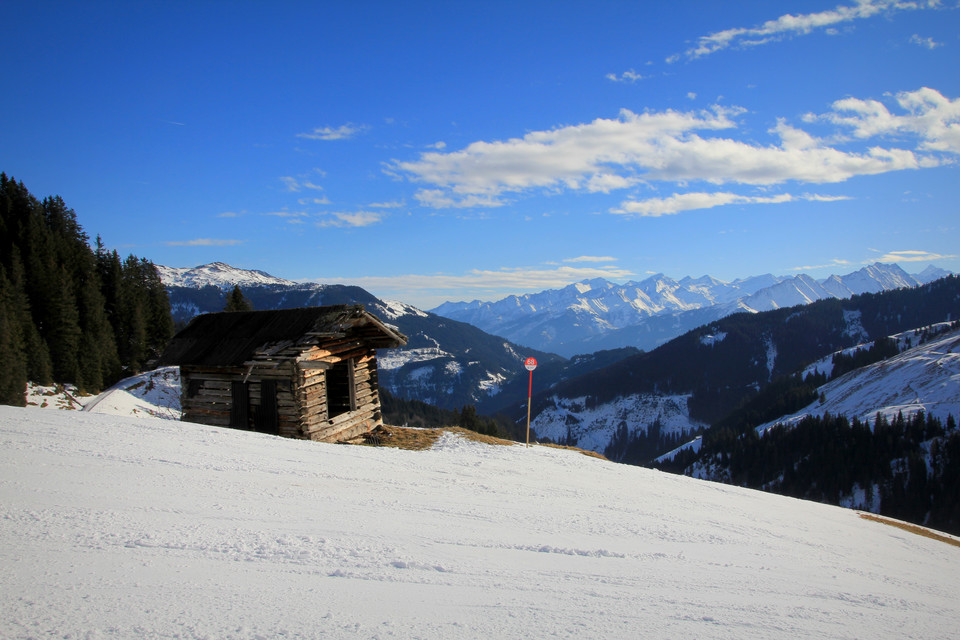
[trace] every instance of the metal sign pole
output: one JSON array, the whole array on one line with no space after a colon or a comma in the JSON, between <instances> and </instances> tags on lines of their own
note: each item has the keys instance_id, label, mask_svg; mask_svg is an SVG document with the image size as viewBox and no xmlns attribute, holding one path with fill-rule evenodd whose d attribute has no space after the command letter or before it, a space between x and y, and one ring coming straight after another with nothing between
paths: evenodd
<instances>
[{"instance_id":1,"label":"metal sign pole","mask_svg":"<svg viewBox=\"0 0 960 640\"><path fill-rule=\"evenodd\" d=\"M532 386L532 380L533 372L537 366L537 362L535 358L531 357L527 357L524 363L525 368L529 371L528 398L527 423L526 434L526 446L530 447L530 422L531 408Z\"/></svg>"}]
</instances>

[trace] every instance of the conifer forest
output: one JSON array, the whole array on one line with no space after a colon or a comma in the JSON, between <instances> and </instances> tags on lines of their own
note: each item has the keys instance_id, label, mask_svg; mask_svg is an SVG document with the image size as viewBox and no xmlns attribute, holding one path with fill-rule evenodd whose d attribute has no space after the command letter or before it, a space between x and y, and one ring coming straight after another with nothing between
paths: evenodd
<instances>
[{"instance_id":1,"label":"conifer forest","mask_svg":"<svg viewBox=\"0 0 960 640\"><path fill-rule=\"evenodd\" d=\"M75 213L58 195L39 199L30 193L24 184L0 172L0 403L23 406L26 380L42 384L73 383L83 392L95 393L126 376L142 371L162 350L174 331L167 294L153 263L133 255L121 258L116 250L108 250L99 235L92 246Z\"/></svg>"}]
</instances>

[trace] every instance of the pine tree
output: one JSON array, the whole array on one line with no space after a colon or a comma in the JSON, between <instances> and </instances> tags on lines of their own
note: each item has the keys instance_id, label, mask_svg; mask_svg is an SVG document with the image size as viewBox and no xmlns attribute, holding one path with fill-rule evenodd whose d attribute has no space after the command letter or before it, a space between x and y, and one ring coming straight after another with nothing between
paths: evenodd
<instances>
[{"instance_id":1,"label":"pine tree","mask_svg":"<svg viewBox=\"0 0 960 640\"><path fill-rule=\"evenodd\" d=\"M226 303L223 310L227 312L248 311L253 310L253 307L249 300L244 296L239 286L240 285L235 285L232 291L227 297Z\"/></svg>"},{"instance_id":2,"label":"pine tree","mask_svg":"<svg viewBox=\"0 0 960 640\"><path fill-rule=\"evenodd\" d=\"M27 380L27 373L25 357L25 345L21 323L15 312L15 293L12 285L6 276L4 268L0 265L0 403L21 406L25 406L25 392Z\"/></svg>"}]
</instances>

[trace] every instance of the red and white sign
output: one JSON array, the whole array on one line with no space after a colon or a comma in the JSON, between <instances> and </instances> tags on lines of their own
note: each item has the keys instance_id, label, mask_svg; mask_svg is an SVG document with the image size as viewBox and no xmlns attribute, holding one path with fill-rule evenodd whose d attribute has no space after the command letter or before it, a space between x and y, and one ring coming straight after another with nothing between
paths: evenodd
<instances>
[{"instance_id":1,"label":"red and white sign","mask_svg":"<svg viewBox=\"0 0 960 640\"><path fill-rule=\"evenodd\" d=\"M524 366L527 370L532 372L536 369L537 365L537 360L533 357L527 357L524 362Z\"/></svg>"}]
</instances>

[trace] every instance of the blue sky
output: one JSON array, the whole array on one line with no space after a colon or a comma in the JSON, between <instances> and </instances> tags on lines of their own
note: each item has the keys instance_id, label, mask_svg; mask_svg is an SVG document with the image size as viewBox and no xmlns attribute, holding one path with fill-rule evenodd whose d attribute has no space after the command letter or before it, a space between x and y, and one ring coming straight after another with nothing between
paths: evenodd
<instances>
[{"instance_id":1,"label":"blue sky","mask_svg":"<svg viewBox=\"0 0 960 640\"><path fill-rule=\"evenodd\" d=\"M765 273L825 276L885 260L917 273L930 264L960 272L960 11L956 0L899 2L889 0L602 2L13 2L5 3L0 42L5 92L0 104L0 170L22 181L36 196L61 195L91 235L101 234L107 246L177 268L219 261L296 280L360 285L379 296L430 308L446 300L494 299L598 276L621 282L661 272L675 278L708 274L727 280Z\"/></svg>"}]
</instances>

